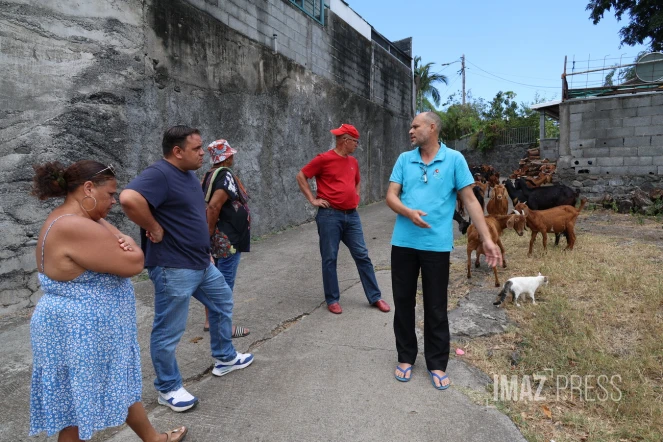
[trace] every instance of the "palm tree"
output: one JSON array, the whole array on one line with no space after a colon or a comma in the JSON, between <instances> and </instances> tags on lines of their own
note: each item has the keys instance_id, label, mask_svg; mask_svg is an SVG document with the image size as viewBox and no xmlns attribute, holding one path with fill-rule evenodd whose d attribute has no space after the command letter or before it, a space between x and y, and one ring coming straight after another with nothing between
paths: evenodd
<instances>
[{"instance_id":1,"label":"palm tree","mask_svg":"<svg viewBox=\"0 0 663 442\"><path fill-rule=\"evenodd\" d=\"M421 56L415 56L414 61L414 69L416 93L416 108L417 112L421 112L434 110L440 103L440 91L435 87L435 83L441 82L448 85L448 80L445 75L429 72L433 65L432 61L421 66ZM429 98L433 100L431 104Z\"/></svg>"}]
</instances>

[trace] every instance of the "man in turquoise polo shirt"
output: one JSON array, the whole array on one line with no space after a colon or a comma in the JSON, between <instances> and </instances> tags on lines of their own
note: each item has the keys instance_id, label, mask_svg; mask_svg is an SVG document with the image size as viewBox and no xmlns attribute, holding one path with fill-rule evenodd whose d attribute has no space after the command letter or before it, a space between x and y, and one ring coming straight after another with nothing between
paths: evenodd
<instances>
[{"instance_id":1,"label":"man in turquoise polo shirt","mask_svg":"<svg viewBox=\"0 0 663 442\"><path fill-rule=\"evenodd\" d=\"M415 329L415 310L417 282L420 270L422 275L424 310L424 351L427 367L433 386L440 390L448 389L450 382L445 372L447 367L450 347L450 337L447 313L447 293L450 253L453 248L452 219L458 192L481 238L487 262L491 266L499 265L502 259L499 247L491 239L482 209L472 191L473 178L464 157L459 152L449 149L438 141L442 120L433 112L424 112L414 118L409 133L412 146L417 148L400 155L393 169L386 199L387 205L398 214L392 236L391 267L393 296L395 309L394 328L399 363L395 372L396 379L403 382L409 381L418 350Z\"/></svg>"}]
</instances>

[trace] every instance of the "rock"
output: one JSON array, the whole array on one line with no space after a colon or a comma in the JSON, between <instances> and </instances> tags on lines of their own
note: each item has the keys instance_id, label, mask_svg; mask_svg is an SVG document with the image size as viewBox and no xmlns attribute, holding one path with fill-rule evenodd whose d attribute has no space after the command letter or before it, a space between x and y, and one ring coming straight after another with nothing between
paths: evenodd
<instances>
[{"instance_id":1,"label":"rock","mask_svg":"<svg viewBox=\"0 0 663 442\"><path fill-rule=\"evenodd\" d=\"M512 352L510 357L512 366L517 366L519 363L520 359L520 355L518 351L517 350L513 352Z\"/></svg>"},{"instance_id":2,"label":"rock","mask_svg":"<svg viewBox=\"0 0 663 442\"><path fill-rule=\"evenodd\" d=\"M598 200L598 203L604 208L609 209L607 208L612 208L614 201L612 195L608 194L604 194L603 197Z\"/></svg>"},{"instance_id":3,"label":"rock","mask_svg":"<svg viewBox=\"0 0 663 442\"><path fill-rule=\"evenodd\" d=\"M633 207L636 211L640 212L646 207L653 206L653 201L650 199L648 194L640 188L636 188L633 192L632 199L631 197L633 203Z\"/></svg>"},{"instance_id":4,"label":"rock","mask_svg":"<svg viewBox=\"0 0 663 442\"><path fill-rule=\"evenodd\" d=\"M649 196L651 200L658 200L662 198L663 198L663 189L651 189L653 190L649 191Z\"/></svg>"},{"instance_id":5,"label":"rock","mask_svg":"<svg viewBox=\"0 0 663 442\"><path fill-rule=\"evenodd\" d=\"M618 213L630 213L632 209L634 206L632 201L628 199L617 200L617 209Z\"/></svg>"},{"instance_id":6,"label":"rock","mask_svg":"<svg viewBox=\"0 0 663 442\"><path fill-rule=\"evenodd\" d=\"M465 337L472 338L502 333L508 322L505 309L496 309L492 304L495 294L494 290L487 290L478 288L476 291L472 290L468 296L460 300L457 308L449 312L450 331L455 340Z\"/></svg>"}]
</instances>

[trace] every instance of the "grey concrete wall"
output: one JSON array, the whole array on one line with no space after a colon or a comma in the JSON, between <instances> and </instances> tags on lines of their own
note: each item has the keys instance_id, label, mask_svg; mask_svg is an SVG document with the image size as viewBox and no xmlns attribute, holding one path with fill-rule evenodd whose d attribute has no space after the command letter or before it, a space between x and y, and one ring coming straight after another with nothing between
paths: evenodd
<instances>
[{"instance_id":1,"label":"grey concrete wall","mask_svg":"<svg viewBox=\"0 0 663 442\"><path fill-rule=\"evenodd\" d=\"M411 73L399 61L382 58L373 75L379 79L384 68L394 79L371 101L371 82L359 85L349 80L351 72L369 71L374 45L330 13L329 26L324 28L282 0L252 1L123 0L110 3L99 0L84 3L65 1L39 6L27 0L17 0L0 4L0 216L0 315L34 304L37 294L34 241L45 216L59 201L40 202L29 195L33 164L55 159L68 163L89 158L117 165L120 188L149 164L160 158L160 139L165 128L174 124L188 124L200 128L205 143L223 137L239 150L235 167L250 193L254 236L311 220L314 211L300 194L294 176L300 168L316 154L331 148L333 141L329 129L349 121L361 131L363 148L356 153L362 172L362 203L375 201L384 197L391 168L398 154L409 147L407 132L411 118L409 80ZM281 38L277 55L263 38L278 26L282 33L295 32L288 41L289 55ZM109 218L120 228L138 234L116 206ZM365 55L343 57L344 49ZM351 66L368 62L361 70ZM357 74L355 79L365 81L365 75ZM342 56L346 64L333 61Z\"/></svg>"},{"instance_id":2,"label":"grey concrete wall","mask_svg":"<svg viewBox=\"0 0 663 442\"><path fill-rule=\"evenodd\" d=\"M559 106L568 108L569 116L568 130L570 154L572 158L572 166L578 174L622 176L663 175L663 93L645 93L631 96L604 97L584 100L572 100L563 103Z\"/></svg>"},{"instance_id":3,"label":"grey concrete wall","mask_svg":"<svg viewBox=\"0 0 663 442\"><path fill-rule=\"evenodd\" d=\"M516 145L511 145L497 146L485 152L483 152L478 149L466 149L462 151L469 166L482 165L492 165L499 173L501 179L506 178L513 173L513 171L519 168L519 161L527 156L527 149L531 147L529 144L520 144Z\"/></svg>"},{"instance_id":4,"label":"grey concrete wall","mask_svg":"<svg viewBox=\"0 0 663 442\"><path fill-rule=\"evenodd\" d=\"M551 161L555 161L559 156L559 146L560 142L559 138L546 138L540 140L540 153L541 158L545 158Z\"/></svg>"},{"instance_id":5,"label":"grey concrete wall","mask_svg":"<svg viewBox=\"0 0 663 442\"><path fill-rule=\"evenodd\" d=\"M663 188L663 92L592 98L581 100L570 100L560 104L560 134L558 174L564 182L576 188L591 201L600 201L607 195L619 198L628 194L637 187L647 190L654 188Z\"/></svg>"}]
</instances>

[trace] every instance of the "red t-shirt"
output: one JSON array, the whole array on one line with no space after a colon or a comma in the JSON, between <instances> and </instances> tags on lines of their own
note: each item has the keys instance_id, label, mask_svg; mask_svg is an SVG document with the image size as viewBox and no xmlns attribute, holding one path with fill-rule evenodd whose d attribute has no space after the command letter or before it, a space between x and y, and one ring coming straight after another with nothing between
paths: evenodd
<instances>
[{"instance_id":1,"label":"red t-shirt","mask_svg":"<svg viewBox=\"0 0 663 442\"><path fill-rule=\"evenodd\" d=\"M355 209L359 203L359 196L356 191L356 187L360 180L359 166L356 158L349 155L345 157L338 155L333 149L318 155L302 169L303 174L309 179L315 177L317 185L317 197L328 201L333 208L340 210L346 210Z\"/></svg>"}]
</instances>

